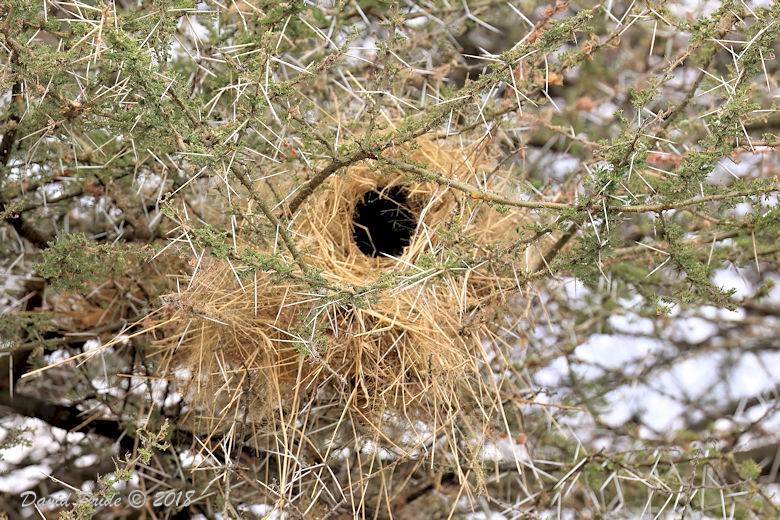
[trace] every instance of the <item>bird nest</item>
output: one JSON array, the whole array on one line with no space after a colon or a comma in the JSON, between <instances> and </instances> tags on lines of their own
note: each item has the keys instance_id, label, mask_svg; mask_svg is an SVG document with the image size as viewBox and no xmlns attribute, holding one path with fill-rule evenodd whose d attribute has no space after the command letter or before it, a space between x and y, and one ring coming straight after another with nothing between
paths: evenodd
<instances>
[{"instance_id":1,"label":"bird nest","mask_svg":"<svg viewBox=\"0 0 780 520\"><path fill-rule=\"evenodd\" d=\"M332 443L343 426L354 434L371 432L377 444L417 448L442 435L451 441L450 452L459 444L455 432L467 432L476 449L501 405L493 373L487 366L502 354L495 324L506 313L507 293L518 286L519 267L491 260L494 250L522 225L522 216L495 207L444 184L393 169L391 165L365 161L329 178L304 204L287 228L310 272L305 277L276 235L265 241L245 234L235 250L250 248L279 263L263 269L240 265L227 258L202 259L178 292L165 298L165 317L155 325L157 351L190 400L190 422L200 430L226 433L236 421L251 423L255 438L295 431L315 446L317 433ZM493 191L506 191L507 180L489 172L490 161L484 147L468 148L420 138L412 147L389 155L419 164L459 182L477 183ZM389 430L409 432L398 437Z\"/></svg>"}]
</instances>

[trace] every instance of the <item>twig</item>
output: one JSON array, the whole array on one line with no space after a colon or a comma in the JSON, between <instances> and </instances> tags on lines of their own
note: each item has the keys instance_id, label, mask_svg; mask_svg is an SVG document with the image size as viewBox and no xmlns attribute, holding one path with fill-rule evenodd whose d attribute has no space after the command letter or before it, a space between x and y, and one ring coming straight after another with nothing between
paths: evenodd
<instances>
[{"instance_id":1,"label":"twig","mask_svg":"<svg viewBox=\"0 0 780 520\"><path fill-rule=\"evenodd\" d=\"M369 158L371 154L365 150L362 149L344 159L335 159L300 188L288 206L285 213L289 217L295 214L300 207L311 194L328 178L342 168L363 160Z\"/></svg>"},{"instance_id":2,"label":"twig","mask_svg":"<svg viewBox=\"0 0 780 520\"><path fill-rule=\"evenodd\" d=\"M382 160L403 171L415 174L427 180L451 187L467 193L474 199L486 200L492 202L509 206L533 209L564 209L572 207L571 204L551 202L535 201L529 201L507 198L497 194L479 189L467 183L446 177L443 175L426 168L411 163L383 157Z\"/></svg>"},{"instance_id":3,"label":"twig","mask_svg":"<svg viewBox=\"0 0 780 520\"><path fill-rule=\"evenodd\" d=\"M404 171L415 174L427 180L451 187L469 194L472 198L509 206L532 209L563 209L577 207L577 204L540 201L531 201L508 198L495 193L479 189L470 184L447 177L430 169L421 166L390 158L382 157L382 160ZM680 201L645 205L606 206L608 210L625 213L642 213L653 212L657 213L668 210L678 209L697 204L746 196L760 195L780 191L777 184L768 187L759 189L748 189L713 195L697 197Z\"/></svg>"},{"instance_id":4,"label":"twig","mask_svg":"<svg viewBox=\"0 0 780 520\"><path fill-rule=\"evenodd\" d=\"M307 265L287 231L287 229L274 214L271 208L262 196L254 190L249 176L239 166L235 165L232 168L235 175L247 190L253 201L257 203L263 213L273 226L277 229L282 240L305 275L309 273Z\"/></svg>"},{"instance_id":5,"label":"twig","mask_svg":"<svg viewBox=\"0 0 780 520\"><path fill-rule=\"evenodd\" d=\"M22 80L18 78L12 87L10 107L5 125L6 129L0 145L0 181L5 177L12 150L16 144L17 129L20 122L19 110L23 103ZM40 248L46 248L51 238L24 220L20 214L12 211L6 215L6 201L0 198L0 214L4 215L4 220L10 224L17 232L21 236ZM19 70L18 52L13 51L11 57L12 70Z\"/></svg>"},{"instance_id":6,"label":"twig","mask_svg":"<svg viewBox=\"0 0 780 520\"><path fill-rule=\"evenodd\" d=\"M575 236L579 227L576 223L572 223L566 231L552 246L549 250L544 253L544 256L541 256L530 270L531 273L537 273L543 270L544 266L548 265L561 251L566 244Z\"/></svg>"},{"instance_id":7,"label":"twig","mask_svg":"<svg viewBox=\"0 0 780 520\"><path fill-rule=\"evenodd\" d=\"M779 191L780 187L776 184L765 188L734 191L720 194L696 197L680 201L646 205L627 206L608 208L616 211L627 213L641 213L650 212L659 213L667 210L678 209L702 203L748 196L759 195L763 195L774 192Z\"/></svg>"}]
</instances>

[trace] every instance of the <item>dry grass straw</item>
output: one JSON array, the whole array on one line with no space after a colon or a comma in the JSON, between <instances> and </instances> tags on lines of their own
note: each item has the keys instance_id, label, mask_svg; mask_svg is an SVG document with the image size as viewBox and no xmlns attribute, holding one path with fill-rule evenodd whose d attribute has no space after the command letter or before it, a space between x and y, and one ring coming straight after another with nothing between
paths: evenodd
<instances>
[{"instance_id":1,"label":"dry grass straw","mask_svg":"<svg viewBox=\"0 0 780 520\"><path fill-rule=\"evenodd\" d=\"M437 447L449 464L460 465L458 453L476 458L484 435L501 415L501 400L489 364L495 362L497 337L485 307L503 303L502 292L517 282L511 274L497 272L485 248L514 233L523 218L516 213L505 214L448 187L414 179L394 171L379 171L375 163L361 163L330 179L307 201L290 228L308 264L342 290L335 295L313 289L297 278L281 278L268 271L241 275L243 268L222 260L202 261L193 278L185 281L179 294L170 297L165 335L156 343L166 365L184 375L182 388L192 401L191 420L199 429L213 433L234 432L236 423L249 425L256 443L270 442L276 451L286 451L300 463L289 444L291 436L304 441L306 448L316 452L316 459L327 460L340 442L361 451L359 438L371 438L374 446L389 449L396 458L426 452L430 460ZM408 204L419 217L417 230L401 258L371 257L360 252L353 238L352 218L357 204L367 191L404 185L409 195ZM461 181L485 183L493 190L504 190L504 180L486 175L491 162L484 147L466 147L421 139L402 155ZM257 246L270 252L274 244Z\"/></svg>"}]
</instances>

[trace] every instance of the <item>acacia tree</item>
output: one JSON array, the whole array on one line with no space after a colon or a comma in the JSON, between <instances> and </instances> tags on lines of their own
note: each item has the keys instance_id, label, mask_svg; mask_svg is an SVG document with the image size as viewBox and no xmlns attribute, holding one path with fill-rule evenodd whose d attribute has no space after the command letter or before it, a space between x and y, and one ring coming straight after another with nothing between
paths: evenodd
<instances>
[{"instance_id":1,"label":"acacia tree","mask_svg":"<svg viewBox=\"0 0 780 520\"><path fill-rule=\"evenodd\" d=\"M739 1L711 2L702 7L665 2L335 2L317 6L299 2L5 2L0 6L2 122L0 206L4 279L0 404L4 412L3 507L30 516L18 494L28 488L41 497L70 486L107 497L116 492L195 491L188 500L142 508L147 517L261 517L276 510L290 517L446 518L476 512L516 517L690 515L768 518L778 513L771 486L777 478L777 243L777 53L780 7ZM170 318L183 313L221 323L232 319L179 299L211 257L237 285L258 274L283 287L295 286L330 306L366 308L428 269L465 288L469 277L495 274L495 290L455 318L466 329L476 323L492 329L490 358L474 360L475 369L496 383L489 419L473 431L453 412L458 430L445 443L437 430L410 449L404 429L353 420L304 428L319 406L297 408L298 416L261 422L248 411L265 391L249 368L228 403L184 391L183 375L155 355L166 340L184 344L190 322ZM419 182L447 192L458 208L513 224L494 239L478 236L456 215L429 232L436 247L365 281L333 282L296 226L322 209L320 196L356 176L355 171L394 171L407 187ZM329 325L302 320L295 324L296 360L355 390L366 380L347 381L329 357ZM483 156L465 177L415 156L421 146L440 146L444 155ZM140 512L123 502L114 508L71 504L61 507L70 517L136 517ZM221 297L214 269L198 288L203 306ZM355 210L341 217L347 230L371 226L370 212ZM392 203L373 215L418 218L420 209L397 211ZM355 205L400 198L397 192L355 197ZM343 400L338 416L365 417L355 401ZM349 235L375 257L379 243L356 232ZM480 447L472 458L449 457L470 444ZM44 473L19 480L30 465ZM394 247L410 247L413 237L400 237ZM350 442L341 442L342 428L356 433ZM414 223L400 227L411 235L423 228Z\"/></svg>"}]
</instances>

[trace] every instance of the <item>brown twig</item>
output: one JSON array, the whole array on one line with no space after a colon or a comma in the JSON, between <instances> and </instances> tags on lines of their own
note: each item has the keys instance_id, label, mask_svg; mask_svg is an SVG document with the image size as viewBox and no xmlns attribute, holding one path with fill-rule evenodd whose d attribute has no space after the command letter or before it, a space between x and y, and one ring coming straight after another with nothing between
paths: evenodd
<instances>
[{"instance_id":1,"label":"brown twig","mask_svg":"<svg viewBox=\"0 0 780 520\"><path fill-rule=\"evenodd\" d=\"M510 198L491 192L479 189L470 184L447 177L428 168L392 158L382 157L382 160L397 168L419 176L427 180L457 189L470 195L472 199L484 200L498 204L515 207L533 209L563 209L576 207L576 204L541 201L529 201ZM775 184L765 188L740 190L720 194L696 197L680 201L643 205L607 206L608 210L624 213L657 213L668 210L679 209L702 203L748 196L760 195L780 191L780 187Z\"/></svg>"},{"instance_id":2,"label":"brown twig","mask_svg":"<svg viewBox=\"0 0 780 520\"><path fill-rule=\"evenodd\" d=\"M655 204L617 207L612 209L620 212L629 213L659 213L667 210L678 209L702 203L731 199L748 196L763 195L780 190L777 184L765 188L740 190L720 194L696 197L680 201Z\"/></svg>"},{"instance_id":3,"label":"brown twig","mask_svg":"<svg viewBox=\"0 0 780 520\"><path fill-rule=\"evenodd\" d=\"M247 190L254 202L258 204L262 212L271 223L278 231L281 238L285 245L304 274L308 274L309 270L306 263L289 234L286 227L274 214L271 208L262 196L253 188L252 183L248 175L238 166L234 164L233 171L235 175L241 183Z\"/></svg>"}]
</instances>

